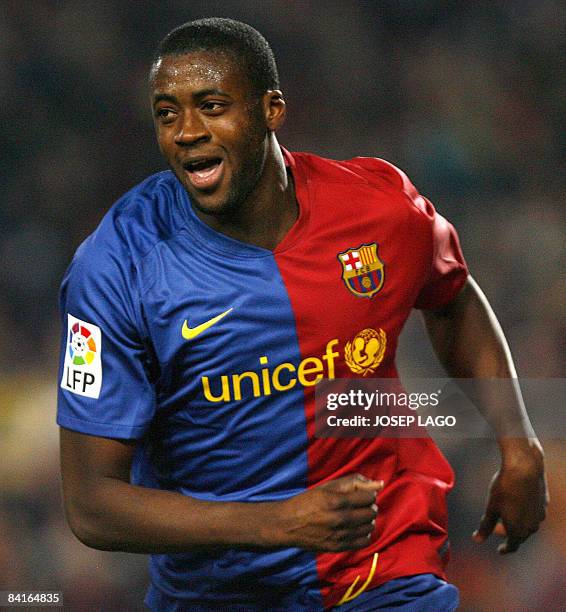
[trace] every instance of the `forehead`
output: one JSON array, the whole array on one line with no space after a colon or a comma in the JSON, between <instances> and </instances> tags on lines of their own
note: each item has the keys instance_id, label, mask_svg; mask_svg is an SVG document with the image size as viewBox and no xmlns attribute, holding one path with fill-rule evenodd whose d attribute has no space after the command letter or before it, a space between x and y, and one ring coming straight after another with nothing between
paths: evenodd
<instances>
[{"instance_id":1,"label":"forehead","mask_svg":"<svg viewBox=\"0 0 566 612\"><path fill-rule=\"evenodd\" d=\"M222 84L224 89L228 86L235 87L240 89L248 85L248 81L244 76L241 69L231 56L220 52L201 51L178 55L168 55L158 59L152 67L150 84L153 91L159 91L183 88L199 89L203 87L217 87Z\"/></svg>"}]
</instances>

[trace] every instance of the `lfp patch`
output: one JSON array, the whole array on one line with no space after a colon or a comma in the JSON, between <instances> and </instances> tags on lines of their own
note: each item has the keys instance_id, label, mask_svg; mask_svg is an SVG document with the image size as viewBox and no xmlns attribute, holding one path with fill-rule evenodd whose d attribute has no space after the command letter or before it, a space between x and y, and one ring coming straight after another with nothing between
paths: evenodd
<instances>
[{"instance_id":1,"label":"lfp patch","mask_svg":"<svg viewBox=\"0 0 566 612\"><path fill-rule=\"evenodd\" d=\"M61 386L64 389L83 396L97 399L100 393L102 381L102 371L101 354L102 342L101 331L98 326L88 323L68 314L68 324L67 341Z\"/></svg>"},{"instance_id":2,"label":"lfp patch","mask_svg":"<svg viewBox=\"0 0 566 612\"><path fill-rule=\"evenodd\" d=\"M342 266L342 278L349 291L358 297L364 297L371 298L383 287L384 281L384 265L377 253L378 244L374 242L367 244L363 244L356 248L351 248L339 253L338 254L338 259Z\"/></svg>"}]
</instances>

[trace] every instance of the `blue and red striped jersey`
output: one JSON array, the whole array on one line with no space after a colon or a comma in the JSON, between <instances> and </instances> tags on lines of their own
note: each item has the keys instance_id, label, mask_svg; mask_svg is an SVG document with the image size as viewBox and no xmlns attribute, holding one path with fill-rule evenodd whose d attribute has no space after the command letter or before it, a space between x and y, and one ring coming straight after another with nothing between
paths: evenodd
<instances>
[{"instance_id":1,"label":"blue and red striped jersey","mask_svg":"<svg viewBox=\"0 0 566 612\"><path fill-rule=\"evenodd\" d=\"M344 353L346 345L360 334L380 345L379 360L372 363L371 375L381 378L398 377L394 359L399 335L412 308L436 309L453 300L468 276L455 230L392 164L379 159L361 158L338 162L308 154L284 152L295 185L300 214L293 227L273 251L232 239L203 223L194 213L188 195L170 171L151 176L120 199L76 253L60 289L63 324L58 415L59 425L90 435L139 440L132 474L135 482L205 500L259 502L285 499L326 481L355 472L386 483L379 497L380 512L369 547L356 551L318 554L295 548L264 551L232 550L152 555L149 606L175 610L175 605L246 606L255 601L259 610L294 597L288 609L320 609L338 604L356 579L368 589L400 576L431 572L443 578L447 537L445 496L454 483L452 470L431 439L322 439L314 436L314 390L321 379L354 378L364 373Z\"/></svg>"}]
</instances>

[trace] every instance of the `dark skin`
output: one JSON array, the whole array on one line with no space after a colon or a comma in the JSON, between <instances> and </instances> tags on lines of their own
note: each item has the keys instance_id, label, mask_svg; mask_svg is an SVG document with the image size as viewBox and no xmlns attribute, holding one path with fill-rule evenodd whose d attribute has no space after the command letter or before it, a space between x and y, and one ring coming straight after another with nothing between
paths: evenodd
<instances>
[{"instance_id":1,"label":"dark skin","mask_svg":"<svg viewBox=\"0 0 566 612\"><path fill-rule=\"evenodd\" d=\"M136 443L80 434L61 427L61 459L65 507L70 527L80 540L93 548L145 553L180 552L202 548L237 547L251 549L294 547L330 552L359 549L368 545L377 515L376 497L384 484L354 474L330 481L283 501L259 503L207 502L172 492L133 486L129 477ZM274 133L285 119L285 103L280 91L270 90L259 96L253 94L249 82L235 61L220 54L202 52L163 58L154 65L150 79L156 134L161 151L190 196L196 213L209 226L234 238L269 249L277 245L295 222L298 210L293 185ZM425 314L428 332L439 357L451 375L461 377L508 377L514 370L501 330L479 288L471 279L457 297L442 310ZM475 539L482 542L492 531L507 536L501 552L512 552L536 529L543 518L547 498L542 451L536 438L501 439L502 465L491 486L487 509ZM519 400L501 408L524 417Z\"/></svg>"},{"instance_id":2,"label":"dark skin","mask_svg":"<svg viewBox=\"0 0 566 612\"><path fill-rule=\"evenodd\" d=\"M376 494L383 486L381 482L369 481L358 475L347 476L324 484L284 501L259 503L215 502L202 501L173 492L163 491L131 485L129 478L135 445L129 442L101 438L61 429L61 456L63 476L63 490L68 521L74 533L84 543L97 549L145 553L181 552L201 548L231 548L264 549L278 547L298 547L319 551L339 551L363 548L368 544L377 513Z\"/></svg>"},{"instance_id":3,"label":"dark skin","mask_svg":"<svg viewBox=\"0 0 566 612\"><path fill-rule=\"evenodd\" d=\"M270 90L261 96L254 95L246 74L228 57L208 52L200 52L182 56L166 56L155 65L151 75L154 121L159 147L168 163L189 194L196 212L202 220L216 230L242 241L272 249L280 242L296 220L298 211L292 180L286 171L282 154L274 134L284 123L286 109L281 90ZM200 189L194 185L185 166L191 159L219 158L222 162L218 184Z\"/></svg>"},{"instance_id":4,"label":"dark skin","mask_svg":"<svg viewBox=\"0 0 566 612\"><path fill-rule=\"evenodd\" d=\"M513 437L507 436L504 427L497 437L502 459L500 470L495 474L490 485L486 510L472 538L479 543L483 542L493 533L505 538L497 550L502 554L513 552L533 533L538 530L540 522L545 518L548 495L542 447L534 435L519 396L509 396L498 406L499 397L492 397L490 404L475 401L482 413L493 426L497 433L501 423L513 423ZM449 374L454 378L503 379L516 378L516 373L505 337L485 296L471 276L464 287L455 299L441 310L423 313L430 339L440 360Z\"/></svg>"}]
</instances>

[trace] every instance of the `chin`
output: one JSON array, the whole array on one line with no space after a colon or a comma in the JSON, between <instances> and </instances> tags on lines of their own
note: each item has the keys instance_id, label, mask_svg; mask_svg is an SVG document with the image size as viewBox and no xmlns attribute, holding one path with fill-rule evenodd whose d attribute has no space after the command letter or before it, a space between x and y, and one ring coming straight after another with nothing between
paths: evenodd
<instances>
[{"instance_id":1,"label":"chin","mask_svg":"<svg viewBox=\"0 0 566 612\"><path fill-rule=\"evenodd\" d=\"M229 212L233 208L229 201L224 200L212 201L204 201L196 196L193 195L189 192L190 199L194 207L201 213L213 216L221 216Z\"/></svg>"}]
</instances>

